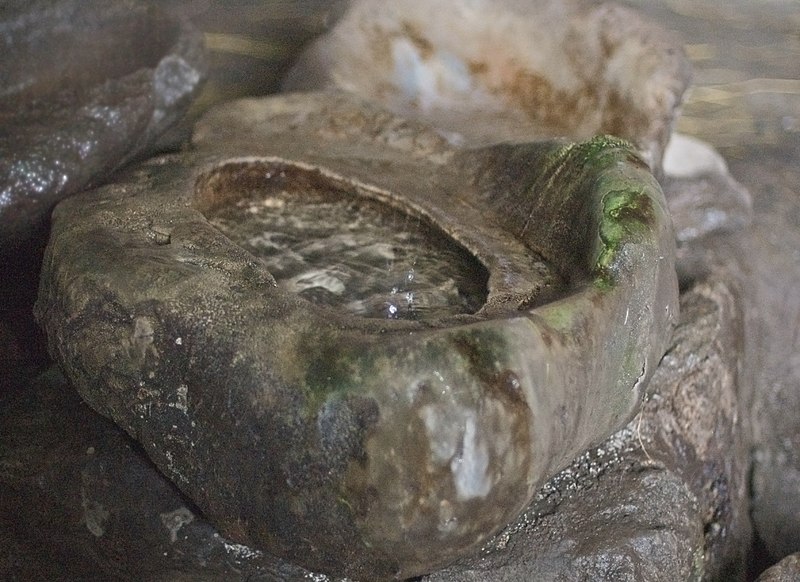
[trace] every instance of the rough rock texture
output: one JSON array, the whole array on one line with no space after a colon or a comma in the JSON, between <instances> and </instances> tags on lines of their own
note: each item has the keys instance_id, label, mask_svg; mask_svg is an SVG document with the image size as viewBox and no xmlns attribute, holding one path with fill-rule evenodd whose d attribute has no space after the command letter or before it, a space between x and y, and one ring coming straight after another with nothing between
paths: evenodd
<instances>
[{"instance_id":1,"label":"rough rock texture","mask_svg":"<svg viewBox=\"0 0 800 582\"><path fill-rule=\"evenodd\" d=\"M512 140L525 141L563 136L578 140L602 133L620 136L637 144L650 165L658 172L675 114L691 77L689 66L679 42L660 28L643 20L637 13L612 3L569 0L491 0L438 2L416 1L356 0L330 33L315 41L300 58L284 84L288 89L340 88L379 103L400 114L424 119L455 138L476 144Z\"/></svg>"},{"instance_id":2,"label":"rough rock texture","mask_svg":"<svg viewBox=\"0 0 800 582\"><path fill-rule=\"evenodd\" d=\"M713 280L696 283L681 296L681 319L671 347L651 381L649 398L641 414L622 431L583 456L545 485L521 519L485 546L483 552L448 569L423 578L428 582L547 580L557 581L624 580L637 581L744 580L750 535L747 501L748 447L741 426L739 371L742 361L742 303L725 281Z\"/></svg>"},{"instance_id":3,"label":"rough rock texture","mask_svg":"<svg viewBox=\"0 0 800 582\"><path fill-rule=\"evenodd\" d=\"M752 482L753 518L757 533L773 561L800 550L800 278L800 197L798 193L800 170L795 162L800 154L800 136L796 134L785 146L771 149L766 162L754 167L745 166L740 160L759 154L765 147L749 148L730 164L732 169L753 192L754 218L752 228L742 232L737 243L721 249L733 264L737 253L746 257L743 268L747 283L747 302L753 308L748 334L748 368L754 376L754 392L752 400L753 425L755 445Z\"/></svg>"},{"instance_id":4,"label":"rough rock texture","mask_svg":"<svg viewBox=\"0 0 800 582\"><path fill-rule=\"evenodd\" d=\"M757 582L797 582L800 578L800 553L796 553L788 556L775 565L764 572L758 577Z\"/></svg>"},{"instance_id":5,"label":"rough rock texture","mask_svg":"<svg viewBox=\"0 0 800 582\"><path fill-rule=\"evenodd\" d=\"M667 344L677 305L671 231L659 187L642 161L621 141L602 137L580 145L546 143L458 150L433 133L341 94L309 94L233 103L208 115L198 128L192 152L155 159L123 175L117 183L67 200L56 209L37 310L53 355L89 403L136 438L156 464L230 537L324 571L363 577L400 578L429 571L465 553L514 518L531 499L537 485L568 463L573 456L625 424L637 411L645 386ZM488 273L488 299L479 312L438 320L407 321L359 318L314 305L278 287L262 263L211 227L204 216L239 203L257 204L270 188L300 196L313 187L342 198L388 203L449 236L480 260Z\"/></svg>"},{"instance_id":6,"label":"rough rock texture","mask_svg":"<svg viewBox=\"0 0 800 582\"><path fill-rule=\"evenodd\" d=\"M109 581L244 581L285 582L305 580L305 571L223 538L147 459L137 444L115 425L86 406L75 391L56 370L51 370L18 390L0 395L0 575L7 581L45 580L71 582L78 580Z\"/></svg>"},{"instance_id":7,"label":"rough rock texture","mask_svg":"<svg viewBox=\"0 0 800 582\"><path fill-rule=\"evenodd\" d=\"M741 354L741 315L734 295L723 281L697 283L681 296L681 319L671 348L654 376L644 414L594 450L588 451L546 484L521 518L473 557L449 569L423 578L429 582L457 581L582 580L681 581L694 579L741 580L749 538L745 479L747 459L736 392ZM146 459L139 447L111 423L90 410L58 374L50 372L25 391L0 401L0 483L6 492L2 499L0 569L8 579L97 580L245 580L287 582L329 579L324 575L311 573L221 537Z\"/></svg>"},{"instance_id":8,"label":"rough rock texture","mask_svg":"<svg viewBox=\"0 0 800 582\"><path fill-rule=\"evenodd\" d=\"M112 2L69 0L53 2L5 1L0 16L0 214L0 259L6 259L25 245L26 250L42 232L52 207L61 199L101 179L129 159L152 148L158 137L184 113L199 87L204 73L204 56L200 34L153 7L130 0Z\"/></svg>"},{"instance_id":9,"label":"rough rock texture","mask_svg":"<svg viewBox=\"0 0 800 582\"><path fill-rule=\"evenodd\" d=\"M797 136L797 106L792 112L780 104L800 103L792 90L798 46L793 21L798 16L793 1L771 3L768 11L763 4L740 2L652 2L661 17L671 9L681 13L677 20L662 19L668 28L689 29L691 42L699 60L698 66L708 69L706 84L716 84L731 79L749 79L721 87L704 87L688 110L692 117L685 127L693 133L699 131L717 143L737 144L727 151L735 173L756 193L756 237L750 242L738 237L707 237L706 242L717 238L716 246L681 245L681 267L685 285L712 266L734 259L725 268L746 262L751 249L759 249L753 262L743 270L760 278L759 291L753 308L748 310L748 324L756 323L760 332L748 346L762 352L755 362L759 369L744 364L742 375L760 372L756 407L742 406L757 411L761 430L757 474L761 476L756 517L759 530L777 560L799 536L793 534L796 487L793 438L798 434L795 395L798 387L791 357L799 351L795 331L798 252L797 188L800 178L794 170L800 151L795 148L738 148L742 143L763 143L777 132L784 136ZM676 202L669 198L670 207L701 218L687 228L684 222L678 230L682 240L690 240L718 222L719 214L692 197ZM56 536L31 541L21 535L7 541L0 533L4 543L0 545L0 577L5 578L5 565L29 555L33 548L50 548ZM48 556L37 555L41 569L19 579L57 579L64 571L69 572L69 564L60 564ZM17 327L5 325L5 335L15 347L7 352L15 367L28 349L19 342ZM71 579L102 579L98 573L87 569ZM715 52L740 68L730 71L730 65L708 56ZM728 207L747 214L747 209L732 198ZM758 100L769 107L769 115L751 106ZM763 307L771 323L756 321ZM719 35L720 24L727 20L728 36ZM743 137L739 129L750 124L751 135ZM774 62L784 63L784 73L774 71ZM746 106L737 111L728 104L745 102ZM0 282L1 292L7 292L9 282L5 279ZM785 80L781 86L760 82L766 76L765 82ZM72 554L69 562L84 561L78 554ZM304 579L323 580L323 575L309 575ZM720 251L727 253L728 258L720 262ZM591 495L584 503L592 510ZM8 388L0 376L0 389ZM14 506L4 517L18 511ZM723 93L720 101L710 99ZM788 86L790 93L778 93ZM670 183L663 185L670 195ZM0 296L0 306L8 305ZM583 464L591 472L592 463ZM239 72L230 70L231 79ZM706 189L701 187L701 201Z\"/></svg>"},{"instance_id":10,"label":"rough rock texture","mask_svg":"<svg viewBox=\"0 0 800 582\"><path fill-rule=\"evenodd\" d=\"M752 480L752 515L758 538L772 563L800 548L800 419L796 412L800 407L800 317L800 204L796 191L800 176L793 161L800 155L800 140L796 137L779 148L762 146L732 150L731 170L752 192L752 225L738 229L722 228L696 240L683 242L678 248L679 277L684 281L723 271L738 279L746 306L744 385L750 387L742 396L745 410L751 418L754 446ZM739 208L728 216L743 218L749 204L741 204L740 191L737 187L721 191L719 212L710 207L712 217L725 216L726 209ZM671 205L683 205L669 182L664 187ZM700 230L706 221L700 220L685 231ZM756 158L762 160L758 165L747 162Z\"/></svg>"}]
</instances>

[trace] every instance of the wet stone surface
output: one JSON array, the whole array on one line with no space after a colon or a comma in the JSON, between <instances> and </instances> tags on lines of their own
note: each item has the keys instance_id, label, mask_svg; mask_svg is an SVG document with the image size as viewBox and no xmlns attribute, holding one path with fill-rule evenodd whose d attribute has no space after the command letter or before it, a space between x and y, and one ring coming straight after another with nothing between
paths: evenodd
<instances>
[{"instance_id":1,"label":"wet stone surface","mask_svg":"<svg viewBox=\"0 0 800 582\"><path fill-rule=\"evenodd\" d=\"M708 192L724 183L717 174L702 184L684 178L664 184L672 211L679 215L680 265L684 286L691 287L714 271L758 283L748 287L745 314L749 360L740 367L740 380L756 388L740 392L739 410L752 410L757 420L755 523L758 544L766 554L753 567L755 571L797 549L798 465L796 454L798 376L795 356L798 352L797 319L798 258L797 135L800 87L797 83L797 10L792 2L704 2L630 0L664 26L682 31L697 72L694 79L700 87L689 95L678 129L711 140L728 158L734 175L754 193L755 204L750 207L735 192L716 207ZM12 437L2 433L0 452L19 466L38 467L27 472L6 464L0 470L4 488L0 521L0 573L11 579L125 580L120 563L139 580L216 579L228 580L321 581L327 577L282 564L257 568L253 550L229 541L209 553L207 538L190 535L196 526L212 537L216 531L157 473L126 480L126 471L143 463L130 440L102 418L107 431L96 432L97 415L73 412L71 387L56 379L52 398L31 386L32 399L3 399L0 429L11 427ZM534 561L521 533L542 525L538 538L546 549L534 555L546 578L588 580L616 575L621 579L668 579L670 572L699 572L702 559L696 554L687 559L683 553L697 547L702 535L696 517L700 505L708 510L709 493L687 495L686 477L660 467L661 449L649 438L651 425L636 422L597 449L590 451L542 489L525 517L485 547L489 557L501 550L500 574ZM11 304L0 298L0 364L0 386L4 393L30 384L29 378L46 363L30 313L4 309ZM67 457L85 462L90 445L96 449L95 459L109 459L99 442L123 446L119 461L94 472L113 494L81 496L81 472L67 469ZM712 551L736 547L721 510L707 525ZM446 574L457 580L484 580L481 554ZM28 264L29 280L0 283L2 294L34 295L37 275ZM794 555L764 574L764 581L798 579ZM251 37L259 20L244 12L225 9L214 15L211 30L225 30L226 18L246 16ZM276 82L273 75L240 77L240 70L225 63L224 72L230 84ZM176 530L176 543L166 547L170 534L163 520L148 510L163 511L173 528L188 516L179 507L188 507L195 519ZM738 228L754 216L755 227L740 237L721 236L713 231L721 224ZM651 492L659 501L671 496L675 513L650 512L650 501L641 491ZM261 3L250 7L252 13L285 27L285 11L265 12ZM156 494L130 511L118 509L124 501L142 496L141 483ZM84 519L84 504L90 516L103 516L96 503L110 513L102 538L91 533L101 519ZM728 580L730 576L710 567L704 578ZM708 489L719 498L724 494L724 478ZM114 551L97 550L117 535ZM695 483L708 482L709 472L695 473ZM52 411L37 421L31 417L48 406ZM47 465L56 467L54 476L41 478ZM600 493L601 516L597 516L594 492ZM227 57L239 49L217 46ZM576 549L571 554L559 541L561 537ZM611 497L617 484L620 490L618 503ZM235 552L242 560L232 562L229 552ZM68 542L73 535L87 543ZM153 527L138 527L150 518ZM161 559L162 546L171 556ZM681 198L691 189L699 194ZM569 517L557 517L561 508ZM573 517L580 530L569 525Z\"/></svg>"},{"instance_id":2,"label":"wet stone surface","mask_svg":"<svg viewBox=\"0 0 800 582\"><path fill-rule=\"evenodd\" d=\"M56 2L5 2L0 17L1 53L0 70L0 261L8 261L15 254L32 252L43 235L51 209L61 199L99 181L128 160L152 150L161 135L183 115L200 87L204 74L204 51L199 33L153 7L132 1L106 2L63 0Z\"/></svg>"},{"instance_id":3,"label":"wet stone surface","mask_svg":"<svg viewBox=\"0 0 800 582\"><path fill-rule=\"evenodd\" d=\"M681 296L681 319L672 344L651 382L643 412L624 429L573 462L570 467L549 481L520 519L486 545L482 551L456 565L424 578L425 582L510 582L520 580L580 581L607 580L635 581L744 580L751 536L748 509L747 469L749 462L746 436L741 429L742 416L738 370L742 362L742 305L730 283L714 280L695 284Z\"/></svg>"},{"instance_id":4,"label":"wet stone surface","mask_svg":"<svg viewBox=\"0 0 800 582\"><path fill-rule=\"evenodd\" d=\"M534 487L568 463L573 456L625 424L638 410L646 383L668 343L678 305L672 237L662 193L651 173L626 142L602 136L577 145L552 142L459 150L430 130L340 93L319 93L234 102L210 112L198 125L192 150L151 160L123 174L112 184L71 198L57 207L36 310L54 357L91 407L118 423L220 531L238 543L268 551L307 568L363 579L400 579L428 572L472 551L516 516L532 498ZM292 183L314 182L428 220L486 266L488 296L479 311L430 320L361 317L315 304L281 287L263 261L225 236L205 219L224 209L250 209L249 188L281 176L282 166Z\"/></svg>"}]
</instances>

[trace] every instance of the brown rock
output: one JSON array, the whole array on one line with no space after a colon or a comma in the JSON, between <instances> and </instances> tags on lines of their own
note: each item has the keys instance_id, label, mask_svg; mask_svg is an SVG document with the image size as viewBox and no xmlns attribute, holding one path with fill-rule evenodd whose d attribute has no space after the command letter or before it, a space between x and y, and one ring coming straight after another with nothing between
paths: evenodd
<instances>
[{"instance_id":1,"label":"brown rock","mask_svg":"<svg viewBox=\"0 0 800 582\"><path fill-rule=\"evenodd\" d=\"M588 452L543 487L522 518L486 545L483 551L447 569L423 578L427 582L508 582L520 580L582 581L603 580L657 581L714 580L743 580L751 537L748 510L748 443L741 422L747 418L741 409L739 370L743 362L741 301L726 281L711 280L697 283L681 296L681 317L672 344L650 383L648 399L640 416L597 448Z\"/></svg>"},{"instance_id":2,"label":"brown rock","mask_svg":"<svg viewBox=\"0 0 800 582\"><path fill-rule=\"evenodd\" d=\"M800 578L800 553L796 553L788 556L772 567L768 569L759 576L756 582L797 582Z\"/></svg>"},{"instance_id":3,"label":"brown rock","mask_svg":"<svg viewBox=\"0 0 800 582\"><path fill-rule=\"evenodd\" d=\"M652 168L660 172L662 154L670 135L673 120L689 82L690 68L679 42L657 26L641 18L635 11L609 2L588 2L580 0L478 1L451 0L447 2L355 0L331 32L316 40L302 55L284 83L287 89L340 88L377 103L403 116L425 120L453 139L479 144L564 137L579 141L597 134L612 134L635 142Z\"/></svg>"},{"instance_id":4,"label":"brown rock","mask_svg":"<svg viewBox=\"0 0 800 582\"><path fill-rule=\"evenodd\" d=\"M756 533L772 562L800 549L800 422L796 413L800 406L800 336L797 331L800 320L800 261L800 204L795 187L800 177L793 163L800 152L800 140L793 138L778 146L757 146L738 148L732 157L731 170L752 193L751 224L733 229L749 204L740 205L741 185L718 190L716 206L713 202L707 208L711 215L733 217L734 221L693 241L688 240L678 246L678 266L680 279L688 281L722 271L737 280L746 307L744 352L746 356L741 373L745 389L740 396L749 420L742 428L751 430L753 443L752 496L752 515ZM703 219L687 224L687 232L703 224ZM673 186L667 183L664 190L669 194ZM702 206L711 199L704 195ZM672 194L670 204L674 204L676 196Z\"/></svg>"},{"instance_id":5,"label":"brown rock","mask_svg":"<svg viewBox=\"0 0 800 582\"><path fill-rule=\"evenodd\" d=\"M425 572L465 554L516 516L532 497L536 486L587 447L625 424L636 413L646 384L666 346L677 309L671 233L659 187L641 160L620 140L599 137L582 144L543 143L459 150L432 132L342 94L310 94L237 102L211 112L198 126L192 152L151 160L110 185L62 203L56 210L37 309L52 353L87 401L134 436L157 465L227 535L244 544L263 548L310 568L362 578L400 578ZM419 224L426 235L447 243L472 282L485 286L485 296L457 313L405 319L357 315L308 301L292 290L299 278L276 281L278 271L252 254L275 245L275 232L250 232L250 217L262 211L272 217L299 201L309 205L371 205L401 213L397 224ZM340 293L346 282L324 275L324 297ZM238 224L224 236L208 222ZM325 250L338 239L328 236L310 246ZM301 276L320 279L319 269Z\"/></svg>"}]
</instances>

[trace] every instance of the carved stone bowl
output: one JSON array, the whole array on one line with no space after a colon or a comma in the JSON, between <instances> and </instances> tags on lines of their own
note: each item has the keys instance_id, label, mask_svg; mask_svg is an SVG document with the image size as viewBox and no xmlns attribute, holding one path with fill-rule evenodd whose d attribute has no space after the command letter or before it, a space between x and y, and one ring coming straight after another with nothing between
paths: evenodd
<instances>
[{"instance_id":1,"label":"carved stone bowl","mask_svg":"<svg viewBox=\"0 0 800 582\"><path fill-rule=\"evenodd\" d=\"M47 334L50 350L86 401L136 438L153 461L226 536L322 572L364 579L400 579L427 572L471 551L519 514L540 484L581 451L619 429L636 413L648 380L668 344L677 309L673 234L660 187L630 144L601 136L582 143L547 142L458 149L435 132L341 93L312 93L234 102L211 111L198 125L190 151L152 159L120 176L113 184L73 197L56 207L36 312ZM310 205L334 203L401 216L454 249L453 262L480 291L478 304L420 317L365 316L292 291L236 233L215 228L223 216L246 223L253 208L274 212L300 198Z\"/></svg>"},{"instance_id":2,"label":"carved stone bowl","mask_svg":"<svg viewBox=\"0 0 800 582\"><path fill-rule=\"evenodd\" d=\"M618 136L633 142L655 173L660 171L661 161L682 97L690 82L690 67L680 41L633 10L608 1L570 0L447 0L433 3L426 0L354 0L332 31L314 41L300 57L284 82L289 90L335 88L349 91L406 117L423 119L453 138L472 145L558 137L581 141L599 133Z\"/></svg>"}]
</instances>

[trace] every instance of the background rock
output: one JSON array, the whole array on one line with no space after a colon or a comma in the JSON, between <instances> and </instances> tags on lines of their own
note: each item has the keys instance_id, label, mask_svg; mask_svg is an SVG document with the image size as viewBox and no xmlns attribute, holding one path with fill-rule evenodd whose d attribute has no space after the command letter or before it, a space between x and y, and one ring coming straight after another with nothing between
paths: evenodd
<instances>
[{"instance_id":1,"label":"background rock","mask_svg":"<svg viewBox=\"0 0 800 582\"><path fill-rule=\"evenodd\" d=\"M339 88L376 103L404 117L426 121L456 141L471 145L563 137L577 142L601 133L622 137L636 144L651 167L658 173L677 109L690 80L690 68L678 41L660 27L640 17L638 13L612 2L589 2L578 0L502 0L452 1L435 4L423 1L353 0L332 31L312 43L298 59L283 85L290 90Z\"/></svg>"},{"instance_id":2,"label":"background rock","mask_svg":"<svg viewBox=\"0 0 800 582\"><path fill-rule=\"evenodd\" d=\"M795 553L786 557L774 566L762 573L757 580L757 582L797 582L800 578L800 553Z\"/></svg>"},{"instance_id":3,"label":"background rock","mask_svg":"<svg viewBox=\"0 0 800 582\"><path fill-rule=\"evenodd\" d=\"M747 277L747 302L752 312L749 322L746 369L754 376L752 415L755 446L752 482L752 511L757 533L772 561L800 550L800 278L800 197L798 191L800 168L786 161L800 159L800 135L793 140L782 147L746 149L744 156L768 153L769 157L756 167L746 163L746 157L733 157L731 168L754 193L754 218L752 228L743 232L737 245L729 245L726 250L730 257L739 249L748 255L742 267Z\"/></svg>"},{"instance_id":4,"label":"background rock","mask_svg":"<svg viewBox=\"0 0 800 582\"><path fill-rule=\"evenodd\" d=\"M665 153L663 187L673 221L677 241L684 246L708 235L728 233L739 231L749 226L753 216L751 196L747 189L732 177L724 160L712 146L695 138L676 133L672 136Z\"/></svg>"},{"instance_id":5,"label":"background rock","mask_svg":"<svg viewBox=\"0 0 800 582\"><path fill-rule=\"evenodd\" d=\"M710 142L726 158L732 175L752 193L753 225L734 236L710 236L700 245L682 245L683 267L696 273L722 266L729 271L738 268L746 307L746 359L742 371L752 388L742 407L751 416L754 433L753 498L752 507L759 558L753 567L755 572L800 548L800 411L800 208L800 171L796 160L800 159L800 81L798 76L800 11L796 2L777 0L768 4L736 0L705 0L701 2L628 0L664 27L680 31L695 69L694 88L688 93L677 129Z\"/></svg>"},{"instance_id":6,"label":"background rock","mask_svg":"<svg viewBox=\"0 0 800 582\"><path fill-rule=\"evenodd\" d=\"M800 137L788 135L780 145L743 145L729 151L731 173L741 178L742 185L717 172L705 171L690 179L666 176L665 190L670 208L678 208L673 218L685 235L678 247L679 278L685 282L724 271L738 283L745 306L745 357L742 368L744 390L741 397L753 441L753 465L751 481L752 515L762 562L772 563L800 549L800 421L796 411L800 409L800 246L800 199L797 192L800 172L792 162L800 156ZM752 192L751 202L744 197L743 185Z\"/></svg>"},{"instance_id":7,"label":"background rock","mask_svg":"<svg viewBox=\"0 0 800 582\"><path fill-rule=\"evenodd\" d=\"M4 580L101 581L173 581L180 580L289 582L307 580L306 571L221 537L144 456L137 445L112 423L89 409L56 370L51 370L18 390L0 395L0 571Z\"/></svg>"},{"instance_id":8,"label":"background rock","mask_svg":"<svg viewBox=\"0 0 800 582\"><path fill-rule=\"evenodd\" d=\"M199 29L203 31L208 54L208 79L192 110L190 117L215 103L250 96L262 96L278 92L281 81L304 45L330 28L340 16L349 0L229 0L223 3L206 0L149 0L154 4L181 18L187 18Z\"/></svg>"},{"instance_id":9,"label":"background rock","mask_svg":"<svg viewBox=\"0 0 800 582\"><path fill-rule=\"evenodd\" d=\"M36 247L36 238L43 235L49 213L57 201L99 180L128 160L153 148L159 136L186 111L204 76L204 56L201 37L196 31L149 5L128 0L114 2L65 0L54 2L13 0L4 4L0 22L1 53L0 70L0 261L14 256L23 267L29 256L21 251Z\"/></svg>"}]
</instances>

